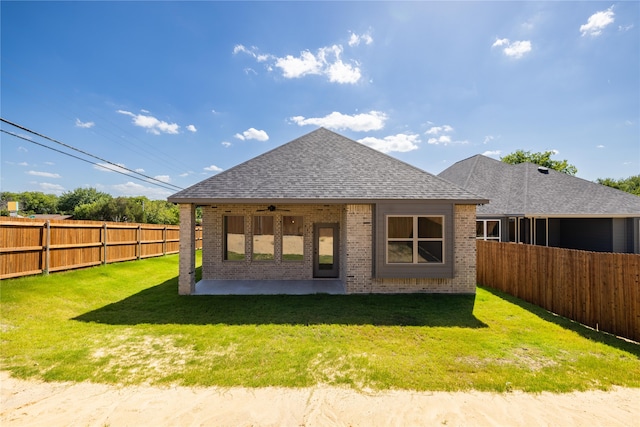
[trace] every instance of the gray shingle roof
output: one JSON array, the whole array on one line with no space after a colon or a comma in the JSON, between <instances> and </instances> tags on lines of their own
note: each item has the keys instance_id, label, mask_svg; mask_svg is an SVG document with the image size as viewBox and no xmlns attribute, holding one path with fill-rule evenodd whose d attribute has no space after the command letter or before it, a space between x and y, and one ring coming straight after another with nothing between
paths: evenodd
<instances>
[{"instance_id":1,"label":"gray shingle roof","mask_svg":"<svg viewBox=\"0 0 640 427\"><path fill-rule=\"evenodd\" d=\"M486 200L436 176L324 128L320 128L312 132L198 183L169 197L170 202L181 203L265 202L274 201L295 203L310 202L338 202L384 200L453 200L471 204L482 203Z\"/></svg>"},{"instance_id":2,"label":"gray shingle roof","mask_svg":"<svg viewBox=\"0 0 640 427\"><path fill-rule=\"evenodd\" d=\"M476 155L455 164L441 172L438 176L457 184L470 191L490 199L490 203L478 208L477 215L529 215L552 216L640 216L640 197L618 190L553 170L542 173L536 165L529 163L512 165L480 155Z\"/></svg>"}]
</instances>

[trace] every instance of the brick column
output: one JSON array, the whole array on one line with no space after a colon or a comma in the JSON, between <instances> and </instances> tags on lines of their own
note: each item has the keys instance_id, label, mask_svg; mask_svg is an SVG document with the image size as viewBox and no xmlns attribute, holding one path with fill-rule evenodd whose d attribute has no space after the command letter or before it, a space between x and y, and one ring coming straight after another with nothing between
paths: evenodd
<instances>
[{"instance_id":1,"label":"brick column","mask_svg":"<svg viewBox=\"0 0 640 427\"><path fill-rule=\"evenodd\" d=\"M345 213L344 228L346 228L346 263L346 293L366 293L371 292L373 261L373 227L372 223L373 219L372 205L346 205Z\"/></svg>"},{"instance_id":2,"label":"brick column","mask_svg":"<svg viewBox=\"0 0 640 427\"><path fill-rule=\"evenodd\" d=\"M180 204L180 238L179 261L179 287L178 291L180 295L189 295L195 292L195 204Z\"/></svg>"}]
</instances>

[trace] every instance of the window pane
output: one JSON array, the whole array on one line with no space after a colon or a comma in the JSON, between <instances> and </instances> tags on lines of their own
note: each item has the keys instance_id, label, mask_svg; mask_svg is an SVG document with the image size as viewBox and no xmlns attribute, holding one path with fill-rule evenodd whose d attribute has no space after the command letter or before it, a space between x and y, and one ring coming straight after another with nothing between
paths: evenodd
<instances>
[{"instance_id":1,"label":"window pane","mask_svg":"<svg viewBox=\"0 0 640 427\"><path fill-rule=\"evenodd\" d=\"M443 219L442 217L418 217L418 238L442 238L443 234L443 229L442 225Z\"/></svg>"},{"instance_id":2,"label":"window pane","mask_svg":"<svg viewBox=\"0 0 640 427\"><path fill-rule=\"evenodd\" d=\"M479 238L484 238L484 221L476 221L476 237Z\"/></svg>"},{"instance_id":3,"label":"window pane","mask_svg":"<svg viewBox=\"0 0 640 427\"><path fill-rule=\"evenodd\" d=\"M419 241L418 244L418 263L443 263L443 242L439 241Z\"/></svg>"},{"instance_id":4,"label":"window pane","mask_svg":"<svg viewBox=\"0 0 640 427\"><path fill-rule=\"evenodd\" d=\"M499 238L500 236L500 232L499 221L487 221L487 238Z\"/></svg>"},{"instance_id":5,"label":"window pane","mask_svg":"<svg viewBox=\"0 0 640 427\"><path fill-rule=\"evenodd\" d=\"M274 236L274 220L273 216L257 216L253 218L253 260L273 260L274 258L275 241Z\"/></svg>"},{"instance_id":6,"label":"window pane","mask_svg":"<svg viewBox=\"0 0 640 427\"><path fill-rule=\"evenodd\" d=\"M283 244L282 253L282 257L284 261L302 261L304 258L304 239L303 216L283 216L282 221Z\"/></svg>"},{"instance_id":7,"label":"window pane","mask_svg":"<svg viewBox=\"0 0 640 427\"><path fill-rule=\"evenodd\" d=\"M233 261L244 260L245 256L245 244L244 221L244 216L224 216L224 260L231 260Z\"/></svg>"},{"instance_id":8,"label":"window pane","mask_svg":"<svg viewBox=\"0 0 640 427\"><path fill-rule=\"evenodd\" d=\"M516 218L509 218L509 241L512 242L516 242L516 236L517 238L516 229Z\"/></svg>"},{"instance_id":9,"label":"window pane","mask_svg":"<svg viewBox=\"0 0 640 427\"><path fill-rule=\"evenodd\" d=\"M411 241L401 242L388 242L387 259L388 263L413 263L413 242Z\"/></svg>"},{"instance_id":10,"label":"window pane","mask_svg":"<svg viewBox=\"0 0 640 427\"><path fill-rule=\"evenodd\" d=\"M388 238L413 238L413 217L388 217Z\"/></svg>"}]
</instances>

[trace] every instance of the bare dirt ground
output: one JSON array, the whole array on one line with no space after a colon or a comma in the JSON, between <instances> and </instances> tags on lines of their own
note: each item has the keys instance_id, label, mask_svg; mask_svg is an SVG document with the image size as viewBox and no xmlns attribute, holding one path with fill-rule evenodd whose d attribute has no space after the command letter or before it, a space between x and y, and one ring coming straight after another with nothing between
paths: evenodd
<instances>
[{"instance_id":1,"label":"bare dirt ground","mask_svg":"<svg viewBox=\"0 0 640 427\"><path fill-rule=\"evenodd\" d=\"M225 426L600 426L636 426L640 417L640 389L616 388L608 392L596 391L555 394L550 393L530 394L518 392L500 394L480 392L426 392L392 391L365 393L342 388L323 386L302 389L270 388L251 389L241 388L210 388L130 386L122 387L88 383L48 383L13 379L7 372L0 372L1 389L0 422L2 426Z\"/></svg>"}]
</instances>

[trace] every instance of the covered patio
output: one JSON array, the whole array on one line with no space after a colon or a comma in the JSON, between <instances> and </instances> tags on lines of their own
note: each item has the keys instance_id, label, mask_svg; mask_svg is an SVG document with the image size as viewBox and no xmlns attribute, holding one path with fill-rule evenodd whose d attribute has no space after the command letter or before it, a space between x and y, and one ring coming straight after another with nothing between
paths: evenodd
<instances>
[{"instance_id":1,"label":"covered patio","mask_svg":"<svg viewBox=\"0 0 640 427\"><path fill-rule=\"evenodd\" d=\"M338 279L314 279L312 280L202 280L196 283L194 295L278 295L282 294L293 295L300 295L323 294L342 295L346 293L344 283Z\"/></svg>"}]
</instances>

